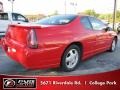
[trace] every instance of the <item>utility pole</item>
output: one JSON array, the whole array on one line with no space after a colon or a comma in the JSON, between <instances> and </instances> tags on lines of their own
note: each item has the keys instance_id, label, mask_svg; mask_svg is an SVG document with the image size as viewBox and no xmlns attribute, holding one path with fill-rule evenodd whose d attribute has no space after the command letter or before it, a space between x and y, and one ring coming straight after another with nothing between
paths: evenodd
<instances>
[{"instance_id":1,"label":"utility pole","mask_svg":"<svg viewBox=\"0 0 120 90\"><path fill-rule=\"evenodd\" d=\"M14 9L13 5L15 0L7 0L11 2L12 12L12 14Z\"/></svg>"},{"instance_id":2,"label":"utility pole","mask_svg":"<svg viewBox=\"0 0 120 90\"><path fill-rule=\"evenodd\" d=\"M117 0L114 0L114 5L113 18L113 30L115 30L116 17L116 13L117 5Z\"/></svg>"}]
</instances>

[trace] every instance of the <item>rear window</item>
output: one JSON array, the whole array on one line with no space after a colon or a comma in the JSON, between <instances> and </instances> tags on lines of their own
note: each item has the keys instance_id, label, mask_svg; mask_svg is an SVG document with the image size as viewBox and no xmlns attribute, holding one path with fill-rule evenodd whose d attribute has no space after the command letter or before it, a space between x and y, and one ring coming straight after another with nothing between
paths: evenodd
<instances>
[{"instance_id":1,"label":"rear window","mask_svg":"<svg viewBox=\"0 0 120 90\"><path fill-rule=\"evenodd\" d=\"M6 13L0 13L0 20L8 20L8 14Z\"/></svg>"},{"instance_id":2,"label":"rear window","mask_svg":"<svg viewBox=\"0 0 120 90\"><path fill-rule=\"evenodd\" d=\"M55 16L47 17L36 22L37 24L46 25L62 25L70 23L70 22L76 18L76 16L74 15L57 15Z\"/></svg>"}]
</instances>

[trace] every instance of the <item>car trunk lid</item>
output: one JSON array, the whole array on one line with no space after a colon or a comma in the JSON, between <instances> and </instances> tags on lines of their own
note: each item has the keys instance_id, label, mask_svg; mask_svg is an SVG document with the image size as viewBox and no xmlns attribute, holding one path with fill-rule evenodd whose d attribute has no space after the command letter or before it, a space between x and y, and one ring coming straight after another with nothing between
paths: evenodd
<instances>
[{"instance_id":1,"label":"car trunk lid","mask_svg":"<svg viewBox=\"0 0 120 90\"><path fill-rule=\"evenodd\" d=\"M28 34L29 33L31 29L41 28L41 26L33 25L28 24L30 25L23 24L25 25L9 25L6 35L6 38L16 41L23 44L27 44Z\"/></svg>"}]
</instances>

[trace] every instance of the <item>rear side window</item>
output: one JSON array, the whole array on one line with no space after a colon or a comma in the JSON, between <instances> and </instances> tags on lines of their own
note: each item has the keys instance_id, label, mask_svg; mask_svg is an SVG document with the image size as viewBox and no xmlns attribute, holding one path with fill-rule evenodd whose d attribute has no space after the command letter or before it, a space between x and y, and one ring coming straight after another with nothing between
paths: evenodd
<instances>
[{"instance_id":1,"label":"rear side window","mask_svg":"<svg viewBox=\"0 0 120 90\"><path fill-rule=\"evenodd\" d=\"M0 13L0 20L8 20L8 14L6 13Z\"/></svg>"},{"instance_id":2,"label":"rear side window","mask_svg":"<svg viewBox=\"0 0 120 90\"><path fill-rule=\"evenodd\" d=\"M86 29L92 29L92 25L90 23L88 18L86 17L82 17L81 20L82 25L83 24Z\"/></svg>"},{"instance_id":3,"label":"rear side window","mask_svg":"<svg viewBox=\"0 0 120 90\"><path fill-rule=\"evenodd\" d=\"M55 15L57 16L53 16L42 19L36 22L37 24L48 25L62 25L70 23L70 22L76 18L76 16L74 15Z\"/></svg>"}]
</instances>

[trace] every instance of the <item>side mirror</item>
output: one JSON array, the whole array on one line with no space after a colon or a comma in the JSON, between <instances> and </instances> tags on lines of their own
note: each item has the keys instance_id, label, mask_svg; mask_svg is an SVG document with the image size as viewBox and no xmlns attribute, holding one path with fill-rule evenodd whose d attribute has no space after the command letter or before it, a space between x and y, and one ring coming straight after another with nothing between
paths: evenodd
<instances>
[{"instance_id":1,"label":"side mirror","mask_svg":"<svg viewBox=\"0 0 120 90\"><path fill-rule=\"evenodd\" d=\"M110 27L105 27L107 28L104 28L104 31L108 32L106 31L110 31L114 30Z\"/></svg>"}]
</instances>

